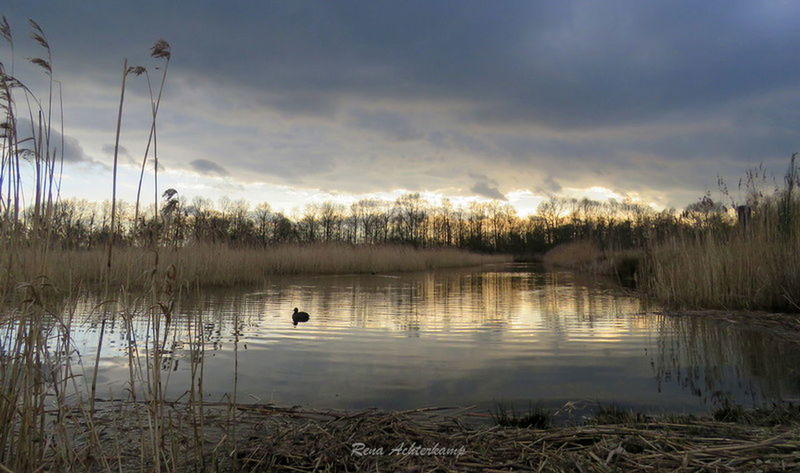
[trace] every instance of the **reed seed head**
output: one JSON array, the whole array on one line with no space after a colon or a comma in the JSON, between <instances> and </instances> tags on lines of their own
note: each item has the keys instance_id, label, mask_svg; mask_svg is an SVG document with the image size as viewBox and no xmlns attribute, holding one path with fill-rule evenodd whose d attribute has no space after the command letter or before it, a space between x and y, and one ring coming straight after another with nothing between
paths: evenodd
<instances>
[{"instance_id":1,"label":"reed seed head","mask_svg":"<svg viewBox=\"0 0 800 473\"><path fill-rule=\"evenodd\" d=\"M46 60L42 58L29 58L28 60L32 63L37 65L44 69L48 74L52 74L52 69L50 63Z\"/></svg>"},{"instance_id":2,"label":"reed seed head","mask_svg":"<svg viewBox=\"0 0 800 473\"><path fill-rule=\"evenodd\" d=\"M31 19L29 19L29 23L30 23L34 31L31 33L31 37L44 48L49 52L50 48L49 44L45 37L44 31L38 23Z\"/></svg>"},{"instance_id":3,"label":"reed seed head","mask_svg":"<svg viewBox=\"0 0 800 473\"><path fill-rule=\"evenodd\" d=\"M171 56L171 46L166 40L160 39L155 43L151 49L151 56L155 58L165 58L169 60Z\"/></svg>"},{"instance_id":4,"label":"reed seed head","mask_svg":"<svg viewBox=\"0 0 800 473\"><path fill-rule=\"evenodd\" d=\"M0 21L0 34L8 43L13 45L13 40L11 32L10 26L6 17L2 15L2 19Z\"/></svg>"},{"instance_id":5,"label":"reed seed head","mask_svg":"<svg viewBox=\"0 0 800 473\"><path fill-rule=\"evenodd\" d=\"M127 73L128 74L132 74L138 76L146 72L146 71L145 67L141 66L132 66L128 68Z\"/></svg>"}]
</instances>

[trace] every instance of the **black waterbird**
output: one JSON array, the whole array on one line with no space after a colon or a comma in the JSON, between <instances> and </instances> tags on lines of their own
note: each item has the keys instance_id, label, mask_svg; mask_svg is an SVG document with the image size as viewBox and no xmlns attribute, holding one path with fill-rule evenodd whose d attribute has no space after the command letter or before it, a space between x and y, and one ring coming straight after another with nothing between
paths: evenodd
<instances>
[{"instance_id":1,"label":"black waterbird","mask_svg":"<svg viewBox=\"0 0 800 473\"><path fill-rule=\"evenodd\" d=\"M294 308L294 311L292 315L293 325L296 325L295 326L300 322L308 322L310 317L308 313L304 312L298 312L298 308Z\"/></svg>"}]
</instances>

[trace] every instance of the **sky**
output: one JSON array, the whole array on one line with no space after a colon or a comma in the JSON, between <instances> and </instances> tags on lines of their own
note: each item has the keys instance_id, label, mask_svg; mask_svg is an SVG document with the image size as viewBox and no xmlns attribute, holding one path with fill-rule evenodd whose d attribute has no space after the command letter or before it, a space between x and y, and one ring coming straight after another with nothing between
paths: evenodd
<instances>
[{"instance_id":1,"label":"sky","mask_svg":"<svg viewBox=\"0 0 800 473\"><path fill-rule=\"evenodd\" d=\"M164 64L149 57L149 47L161 37L172 44L172 58L158 121L159 188L172 187L189 200L194 197L244 199L288 211L327 198L347 203L365 197L393 198L409 190L437 200L446 196L457 203L480 199L505 200L525 215L547 196L634 199L661 208L686 206L717 185L717 175L728 179L731 189L748 168L761 164L780 176L792 152L800 150L800 5L789 0L657 0L573 1L371 0L186 2L112 1L51 2L9 0L1 8L15 33L14 74L44 94L40 72L24 60L42 53L29 36L28 17L40 23L52 47L54 77L62 83L65 116L66 160L62 195L97 200L111 198L110 169L123 60L146 67L156 81ZM120 194L133 201L150 123L150 103L144 77L129 77L120 142ZM11 51L2 44L0 58L9 70ZM147 171L145 195L152 196L152 171Z\"/></svg>"}]
</instances>

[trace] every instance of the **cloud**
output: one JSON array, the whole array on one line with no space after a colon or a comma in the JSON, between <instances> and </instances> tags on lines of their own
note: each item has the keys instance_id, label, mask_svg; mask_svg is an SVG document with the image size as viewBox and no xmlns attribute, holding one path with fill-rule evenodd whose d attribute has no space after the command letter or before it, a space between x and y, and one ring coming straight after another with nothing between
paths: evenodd
<instances>
[{"instance_id":1,"label":"cloud","mask_svg":"<svg viewBox=\"0 0 800 473\"><path fill-rule=\"evenodd\" d=\"M104 144L101 148L103 152L108 155L113 156L115 150L115 146L111 144ZM130 158L131 154L124 146L120 145L118 148L118 153L123 156Z\"/></svg>"},{"instance_id":2,"label":"cloud","mask_svg":"<svg viewBox=\"0 0 800 473\"><path fill-rule=\"evenodd\" d=\"M64 161L73 163L82 162L95 162L95 160L88 156L84 151L80 143L76 138L66 135L64 137ZM52 132L51 141L54 143L59 143L61 134L56 131Z\"/></svg>"},{"instance_id":3,"label":"cloud","mask_svg":"<svg viewBox=\"0 0 800 473\"><path fill-rule=\"evenodd\" d=\"M507 200L505 195L498 190L496 182L484 176L472 176L477 179L477 180L470 189L470 190L476 194L493 199L503 200Z\"/></svg>"},{"instance_id":4,"label":"cloud","mask_svg":"<svg viewBox=\"0 0 800 473\"><path fill-rule=\"evenodd\" d=\"M224 11L209 4L183 8L161 6L158 17L143 21L146 9L120 4L67 9L44 6L12 9L15 16L34 15L46 26L53 41L72 43L60 49L66 57L62 67L71 67L72 56L91 50L96 59L88 61L82 56L81 67L104 67L128 53L141 57L152 39L170 33L179 73L198 74L212 78L222 87L234 85L251 87L269 95L275 108L296 113L331 113L332 108L352 97L422 101L455 101L465 105L462 117L484 123L523 122L545 124L552 127L601 128L659 116L668 110L700 109L796 83L800 76L800 66L791 53L798 37L796 26L800 13L785 3L709 0L701 7L691 0L646 2L622 0L610 5L579 2L536 3L509 0L500 8L477 1L450 0L433 5L422 0L394 3L382 2L365 9L358 1L344 0L328 4L265 2ZM90 23L98 36L67 34ZM417 20L414 29L399 27L410 18Z\"/></svg>"},{"instance_id":5,"label":"cloud","mask_svg":"<svg viewBox=\"0 0 800 473\"><path fill-rule=\"evenodd\" d=\"M382 110L370 110L358 109L350 112L350 124L358 128L379 133L392 140L403 141L419 139L423 136L422 132L416 129L409 119L398 113Z\"/></svg>"},{"instance_id":6,"label":"cloud","mask_svg":"<svg viewBox=\"0 0 800 473\"><path fill-rule=\"evenodd\" d=\"M190 162L189 165L197 172L202 174L224 176L228 175L228 171L221 166L211 161L204 159L197 159Z\"/></svg>"},{"instance_id":7,"label":"cloud","mask_svg":"<svg viewBox=\"0 0 800 473\"><path fill-rule=\"evenodd\" d=\"M121 157L128 164L134 166L140 165L137 161L132 155L126 147L119 145L118 150L118 157ZM108 156L113 158L115 149L115 146L112 144L105 144L101 147L101 151ZM160 163L159 164L159 169L163 169Z\"/></svg>"},{"instance_id":8,"label":"cloud","mask_svg":"<svg viewBox=\"0 0 800 473\"><path fill-rule=\"evenodd\" d=\"M63 151L63 158L65 163L78 163L82 162L93 163L98 163L85 152L79 140L71 135L64 135L63 140L63 150L60 149L62 146L62 135L57 129L52 128L50 134L50 147L55 149L59 160ZM17 120L17 132L20 140L28 140L20 144L20 148L25 149L31 149L31 141L27 139L31 136L31 124L30 120L25 118Z\"/></svg>"},{"instance_id":9,"label":"cloud","mask_svg":"<svg viewBox=\"0 0 800 473\"><path fill-rule=\"evenodd\" d=\"M330 117L334 115L337 106L334 100L329 96L322 94L307 93L289 93L267 98L264 103L289 116L315 116Z\"/></svg>"},{"instance_id":10,"label":"cloud","mask_svg":"<svg viewBox=\"0 0 800 473\"><path fill-rule=\"evenodd\" d=\"M552 176L547 176L544 181L544 187L545 193L557 193L561 191L563 187L559 183L555 181Z\"/></svg>"}]
</instances>

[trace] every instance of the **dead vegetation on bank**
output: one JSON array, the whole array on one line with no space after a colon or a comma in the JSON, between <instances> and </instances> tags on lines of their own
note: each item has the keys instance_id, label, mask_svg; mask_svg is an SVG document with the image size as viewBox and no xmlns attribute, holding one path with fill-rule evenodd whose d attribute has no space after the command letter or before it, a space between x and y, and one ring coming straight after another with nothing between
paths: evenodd
<instances>
[{"instance_id":1,"label":"dead vegetation on bank","mask_svg":"<svg viewBox=\"0 0 800 473\"><path fill-rule=\"evenodd\" d=\"M498 427L485 421L486 414L463 410L424 409L392 412L373 410L349 412L275 408L268 405L239 405L191 406L171 404L167 412L171 427L164 439L163 464L171 471L288 471L297 472L380 471L474 471L486 472L531 471L563 472L736 471L796 471L800 466L800 425L755 426L687 417L612 424L592 424L544 429ZM95 471L152 469L152 458L139 446L148 444L136 426L137 418L146 421L145 405L130 403L109 403L101 405L93 423L93 432L76 436L83 439L71 465L49 464L51 468ZM201 418L198 409L205 409Z\"/></svg>"}]
</instances>

